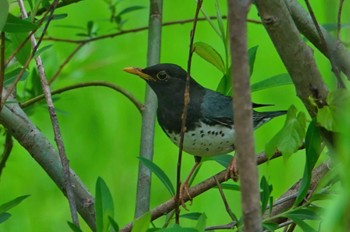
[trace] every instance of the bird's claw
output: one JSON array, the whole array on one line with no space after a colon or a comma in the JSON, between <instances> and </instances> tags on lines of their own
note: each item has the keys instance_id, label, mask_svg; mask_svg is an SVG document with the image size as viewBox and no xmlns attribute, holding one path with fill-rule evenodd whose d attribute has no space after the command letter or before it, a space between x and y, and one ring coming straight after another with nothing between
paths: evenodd
<instances>
[{"instance_id":1,"label":"bird's claw","mask_svg":"<svg viewBox=\"0 0 350 232\"><path fill-rule=\"evenodd\" d=\"M183 208L188 211L187 207L185 203L185 199L186 195L187 195L188 199L190 200L190 204L192 204L192 197L190 196L188 183L184 182L186 183L181 184L179 192L179 200ZM183 194L187 194L185 195Z\"/></svg>"},{"instance_id":2,"label":"bird's claw","mask_svg":"<svg viewBox=\"0 0 350 232\"><path fill-rule=\"evenodd\" d=\"M230 178L234 180L236 182L237 182L239 178L239 174L237 165L236 160L236 156L234 156L230 162L229 167L228 165L227 171L225 177L226 180Z\"/></svg>"}]
</instances>

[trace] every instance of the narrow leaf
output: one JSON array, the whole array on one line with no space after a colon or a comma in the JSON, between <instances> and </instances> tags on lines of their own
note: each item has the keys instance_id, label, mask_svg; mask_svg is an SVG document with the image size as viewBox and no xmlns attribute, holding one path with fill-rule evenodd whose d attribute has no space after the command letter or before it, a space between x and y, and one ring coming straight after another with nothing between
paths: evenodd
<instances>
[{"instance_id":1,"label":"narrow leaf","mask_svg":"<svg viewBox=\"0 0 350 232\"><path fill-rule=\"evenodd\" d=\"M223 155L219 155L207 157L204 158L204 161L210 160L214 160L215 161L221 165L225 168L227 168L229 165L233 157L231 156L233 155L224 154Z\"/></svg>"},{"instance_id":2,"label":"narrow leaf","mask_svg":"<svg viewBox=\"0 0 350 232\"><path fill-rule=\"evenodd\" d=\"M95 201L96 222L97 232L103 232L108 231L110 223L109 218L109 217L113 218L114 216L114 206L112 196L106 184L102 178L98 177L96 184Z\"/></svg>"},{"instance_id":3,"label":"narrow leaf","mask_svg":"<svg viewBox=\"0 0 350 232\"><path fill-rule=\"evenodd\" d=\"M267 143L265 147L266 154L269 158L277 151L281 152L283 155L287 157L297 151L302 144L305 136L306 118L305 114L302 112L297 113L296 108L292 105L289 109L287 115L285 123L282 129Z\"/></svg>"},{"instance_id":4,"label":"narrow leaf","mask_svg":"<svg viewBox=\"0 0 350 232\"><path fill-rule=\"evenodd\" d=\"M3 31L13 33L19 33L28 32L36 29L37 27L37 25L28 21L24 20L21 19L11 14L8 14L7 20L6 23L3 28Z\"/></svg>"},{"instance_id":5,"label":"narrow leaf","mask_svg":"<svg viewBox=\"0 0 350 232\"><path fill-rule=\"evenodd\" d=\"M119 231L119 227L117 223L114 219L109 216L108 218L111 226L115 232L118 232Z\"/></svg>"},{"instance_id":6,"label":"narrow leaf","mask_svg":"<svg viewBox=\"0 0 350 232\"><path fill-rule=\"evenodd\" d=\"M305 232L316 232L319 231L313 228L302 220L301 220L298 218L293 218L295 219L291 219Z\"/></svg>"},{"instance_id":7,"label":"narrow leaf","mask_svg":"<svg viewBox=\"0 0 350 232\"><path fill-rule=\"evenodd\" d=\"M27 41L21 49L17 52L16 57L19 62L23 65L25 64L31 53L32 48L29 41ZM28 34L26 33L10 33L9 35L11 47L14 50L16 50L25 39L27 38Z\"/></svg>"},{"instance_id":8,"label":"narrow leaf","mask_svg":"<svg viewBox=\"0 0 350 232\"><path fill-rule=\"evenodd\" d=\"M11 71L5 74L5 77L4 86L8 85L14 82L14 81L17 77L20 72L21 72L21 68L17 68L17 69ZM28 71L24 71L24 72L20 80L22 81L26 79L29 75L29 72Z\"/></svg>"},{"instance_id":9,"label":"narrow leaf","mask_svg":"<svg viewBox=\"0 0 350 232\"><path fill-rule=\"evenodd\" d=\"M47 45L37 50L36 54L35 52L35 57L39 56L40 55L47 50L53 46L53 44L48 44L50 45Z\"/></svg>"},{"instance_id":10,"label":"narrow leaf","mask_svg":"<svg viewBox=\"0 0 350 232\"><path fill-rule=\"evenodd\" d=\"M67 221L68 225L73 232L83 232L78 226L73 223L68 221L68 223Z\"/></svg>"},{"instance_id":11,"label":"narrow leaf","mask_svg":"<svg viewBox=\"0 0 350 232\"><path fill-rule=\"evenodd\" d=\"M3 213L0 213L0 224L4 222L10 218L11 216L12 215L6 212Z\"/></svg>"},{"instance_id":12,"label":"narrow leaf","mask_svg":"<svg viewBox=\"0 0 350 232\"><path fill-rule=\"evenodd\" d=\"M142 163L154 173L160 180L164 185L171 195L173 196L175 195L175 191L173 186L169 178L161 168L154 163L148 159L142 157L138 157Z\"/></svg>"},{"instance_id":13,"label":"narrow leaf","mask_svg":"<svg viewBox=\"0 0 350 232\"><path fill-rule=\"evenodd\" d=\"M181 218L184 218L192 220L197 220L201 217L202 213L196 212L192 212L194 213L189 213L180 215Z\"/></svg>"},{"instance_id":14,"label":"narrow leaf","mask_svg":"<svg viewBox=\"0 0 350 232\"><path fill-rule=\"evenodd\" d=\"M206 217L205 213L202 213L197 222L197 224L195 228L198 230L196 231L205 231L207 217Z\"/></svg>"},{"instance_id":15,"label":"narrow leaf","mask_svg":"<svg viewBox=\"0 0 350 232\"><path fill-rule=\"evenodd\" d=\"M269 185L265 177L266 176L263 176L260 183L260 187L261 191L260 195L261 201L261 207L262 213L264 213L269 202L269 200L271 195L272 189L272 185Z\"/></svg>"},{"instance_id":16,"label":"narrow leaf","mask_svg":"<svg viewBox=\"0 0 350 232\"><path fill-rule=\"evenodd\" d=\"M147 231L148 228L151 221L151 216L150 212L146 212L145 214L138 218L134 220L133 227L131 232L136 232Z\"/></svg>"},{"instance_id":17,"label":"narrow leaf","mask_svg":"<svg viewBox=\"0 0 350 232\"><path fill-rule=\"evenodd\" d=\"M319 127L316 126L316 121L314 118L309 125L306 135L305 141L306 163L305 162L304 172L298 195L294 203L294 205L299 205L299 203L303 201L304 197L306 196L311 182L312 172L312 171L315 166L321 152L321 138L320 131Z\"/></svg>"},{"instance_id":18,"label":"narrow leaf","mask_svg":"<svg viewBox=\"0 0 350 232\"><path fill-rule=\"evenodd\" d=\"M196 53L205 60L214 66L220 71L224 74L226 73L225 66L223 60L221 56L213 47L208 44L204 42L197 42L193 44L194 52Z\"/></svg>"},{"instance_id":19,"label":"narrow leaf","mask_svg":"<svg viewBox=\"0 0 350 232\"><path fill-rule=\"evenodd\" d=\"M310 209L306 208L297 208L286 212L287 213L283 213L283 216L285 216L293 220L294 222L294 219L305 220L319 220L320 218L320 216L318 215L316 210L311 208Z\"/></svg>"},{"instance_id":20,"label":"narrow leaf","mask_svg":"<svg viewBox=\"0 0 350 232\"><path fill-rule=\"evenodd\" d=\"M143 6L136 6L138 5L134 6L128 7L119 12L116 17L120 17L125 14L135 11L143 9L145 9L145 7Z\"/></svg>"},{"instance_id":21,"label":"narrow leaf","mask_svg":"<svg viewBox=\"0 0 350 232\"><path fill-rule=\"evenodd\" d=\"M222 40L224 41L226 40L225 29L221 13L219 2L220 1L216 0L215 4L216 10L217 19L219 28L221 35Z\"/></svg>"},{"instance_id":22,"label":"narrow leaf","mask_svg":"<svg viewBox=\"0 0 350 232\"><path fill-rule=\"evenodd\" d=\"M269 231L273 232L279 228L277 223L269 222L264 222L263 224L263 228L267 230L268 231Z\"/></svg>"},{"instance_id":23,"label":"narrow leaf","mask_svg":"<svg viewBox=\"0 0 350 232\"><path fill-rule=\"evenodd\" d=\"M292 81L289 74L285 73L284 74L280 74L255 83L251 85L251 91L254 92L270 88L275 87L292 84Z\"/></svg>"},{"instance_id":24,"label":"narrow leaf","mask_svg":"<svg viewBox=\"0 0 350 232\"><path fill-rule=\"evenodd\" d=\"M0 0L0 31L2 31L4 26L6 23L9 11L9 7L8 0Z\"/></svg>"},{"instance_id":25,"label":"narrow leaf","mask_svg":"<svg viewBox=\"0 0 350 232\"><path fill-rule=\"evenodd\" d=\"M0 213L3 213L18 205L19 204L25 199L31 195L24 195L19 197L18 197L12 200L1 205L0 206Z\"/></svg>"},{"instance_id":26,"label":"narrow leaf","mask_svg":"<svg viewBox=\"0 0 350 232\"><path fill-rule=\"evenodd\" d=\"M252 76L254 68L255 61L258 48L258 46L254 46L254 47L249 48L248 52L249 62L250 72L250 76Z\"/></svg>"}]
</instances>

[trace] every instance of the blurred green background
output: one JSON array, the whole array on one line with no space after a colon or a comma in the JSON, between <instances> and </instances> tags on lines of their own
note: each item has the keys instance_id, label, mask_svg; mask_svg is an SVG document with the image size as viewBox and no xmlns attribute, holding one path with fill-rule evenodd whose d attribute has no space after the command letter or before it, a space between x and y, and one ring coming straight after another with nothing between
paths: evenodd
<instances>
[{"instance_id":1,"label":"blurred green background","mask_svg":"<svg viewBox=\"0 0 350 232\"><path fill-rule=\"evenodd\" d=\"M121 227L133 220L135 201L140 139L141 115L131 102L119 93L102 87L89 87L64 93L54 98L66 150L71 166L93 194L97 177L101 176L110 188L115 202L116 220ZM13 216L6 222L0 225L0 231L70 231L66 222L71 220L67 200L42 169L21 146L16 143L2 176L0 184L0 204L21 195L30 194L28 199L10 211ZM115 84L132 93L138 99L143 101L145 84L142 80L123 72L123 68L129 66L145 67L147 50L147 30L93 42L87 45L72 59L51 87L55 89L75 83L90 81L107 81ZM109 10L104 0L86 0L57 10L56 13L67 13L68 17L61 20L53 21L48 31L48 35L57 38L78 39L79 29L61 27L65 25L85 27L88 21L94 21L100 35L115 32L114 25L108 22ZM265 30L262 25L248 23L248 47L259 46L251 82L256 82L286 71ZM279 158L259 167L260 176L265 176L274 188L272 194L276 198L302 176L304 164L304 153L300 152L287 159ZM163 27L162 36L161 62L175 63L185 68L187 61L191 23ZM225 224L230 221L217 189L213 189L194 199L192 206L188 207L191 212L205 212L208 218L207 225ZM290 85L252 93L253 101L260 103L267 103L276 105L265 110L288 109L292 103L301 111L307 112L296 96L294 86ZM156 124L155 149L154 162L167 172L174 184L176 179L176 167L178 148L171 142ZM53 44L53 47L42 54L47 77L51 76L76 45L62 42L45 41L42 45ZM193 18L196 1L164 0L163 22L174 21ZM221 77L220 72L194 54L192 66L192 76L200 83L208 88L215 89ZM122 0L118 6L120 10L133 5L142 5L145 9L133 12L125 16L127 22L122 29L130 29L147 26L148 18L148 1L136 0ZM37 104L30 109L30 117L40 130L54 143L52 127L45 104ZM264 146L283 125L285 117L278 117L255 132L256 152L264 151ZM331 24L336 22L337 4L332 0L312 2L317 18L321 24ZM221 41L206 21L200 21L195 36L195 41L203 41L215 47L222 54L223 48ZM162 203L171 197L155 175L152 184L152 208ZM332 75L329 62L315 49L316 59L323 76L330 89L334 88L335 82ZM203 180L222 170L220 164L210 161L203 164L195 182ZM226 192L232 210L240 216L240 196L238 192ZM191 155L185 155L183 162L183 179L187 174L195 161ZM209 15L215 16L215 1L204 1L203 7ZM253 5L248 18L260 20ZM220 1L223 14L226 15L226 1ZM349 24L350 15L344 13L342 21ZM349 30L344 28L341 35L349 39ZM194 221L183 220L184 225L193 225ZM343 13L350 10L350 4L346 3ZM165 219L161 218L154 223L159 226ZM81 221L83 230L88 231L88 227ZM11 3L12 11L16 11L15 3Z\"/></svg>"}]
</instances>

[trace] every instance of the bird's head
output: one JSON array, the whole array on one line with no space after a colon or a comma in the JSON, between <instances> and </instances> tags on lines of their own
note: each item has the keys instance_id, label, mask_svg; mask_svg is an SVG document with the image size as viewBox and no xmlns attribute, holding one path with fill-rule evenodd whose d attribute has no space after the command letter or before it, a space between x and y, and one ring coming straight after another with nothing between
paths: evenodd
<instances>
[{"instance_id":1,"label":"bird's head","mask_svg":"<svg viewBox=\"0 0 350 232\"><path fill-rule=\"evenodd\" d=\"M173 64L163 63L165 64L159 64L148 67L143 69L134 67L129 67L122 69L125 71L132 74L137 75L146 81L158 95L158 93L163 92L169 91L174 92L178 91L182 92L185 86L187 74L187 72L177 65ZM191 79L190 85L195 81Z\"/></svg>"}]
</instances>

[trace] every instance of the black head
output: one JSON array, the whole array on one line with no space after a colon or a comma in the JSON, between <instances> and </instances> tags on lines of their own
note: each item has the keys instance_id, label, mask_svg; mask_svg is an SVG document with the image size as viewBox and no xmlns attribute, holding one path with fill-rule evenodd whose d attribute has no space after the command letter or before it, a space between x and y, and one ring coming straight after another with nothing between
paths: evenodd
<instances>
[{"instance_id":1,"label":"black head","mask_svg":"<svg viewBox=\"0 0 350 232\"><path fill-rule=\"evenodd\" d=\"M158 97L175 93L175 92L180 93L184 91L185 86L186 82L187 72L179 66L174 64L165 63L163 64L159 64L148 67L143 69L140 68L130 67L122 69L127 72L138 76L147 81L147 82L156 93ZM198 85L191 77L190 85Z\"/></svg>"}]
</instances>

